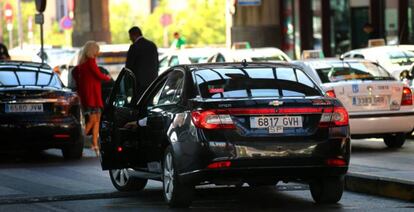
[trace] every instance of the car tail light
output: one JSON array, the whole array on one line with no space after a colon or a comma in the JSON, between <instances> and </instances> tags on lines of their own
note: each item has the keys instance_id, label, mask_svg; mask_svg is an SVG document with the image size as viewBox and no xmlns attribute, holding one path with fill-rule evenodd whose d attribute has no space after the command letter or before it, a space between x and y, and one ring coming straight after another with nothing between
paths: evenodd
<instances>
[{"instance_id":1,"label":"car tail light","mask_svg":"<svg viewBox=\"0 0 414 212\"><path fill-rule=\"evenodd\" d=\"M344 159L340 159L336 158L334 159L330 159L326 160L326 164L329 166L337 167L346 166L347 164L345 160Z\"/></svg>"},{"instance_id":2,"label":"car tail light","mask_svg":"<svg viewBox=\"0 0 414 212\"><path fill-rule=\"evenodd\" d=\"M213 110L206 110L204 111L193 111L192 114L192 120L196 127L203 129L235 129L235 126L230 115L228 114L219 114L217 111Z\"/></svg>"},{"instance_id":3,"label":"car tail light","mask_svg":"<svg viewBox=\"0 0 414 212\"><path fill-rule=\"evenodd\" d=\"M406 87L404 87L403 90L402 98L401 103L401 105L413 105L412 94L412 92L410 88Z\"/></svg>"},{"instance_id":4,"label":"car tail light","mask_svg":"<svg viewBox=\"0 0 414 212\"><path fill-rule=\"evenodd\" d=\"M329 90L325 92L326 94L326 96L334 98L336 98L336 94L335 94L334 90Z\"/></svg>"},{"instance_id":5,"label":"car tail light","mask_svg":"<svg viewBox=\"0 0 414 212\"><path fill-rule=\"evenodd\" d=\"M328 127L345 126L349 125L349 116L347 110L343 107L335 107L332 109L324 109L324 111L322 114L320 121L320 127Z\"/></svg>"},{"instance_id":6,"label":"car tail light","mask_svg":"<svg viewBox=\"0 0 414 212\"><path fill-rule=\"evenodd\" d=\"M215 162L208 165L207 168L212 169L223 168L227 168L231 166L231 162L229 161L223 161L219 162Z\"/></svg>"},{"instance_id":7,"label":"car tail light","mask_svg":"<svg viewBox=\"0 0 414 212\"><path fill-rule=\"evenodd\" d=\"M54 134L53 137L56 138L62 138L62 139L66 138L70 138L70 135L68 134Z\"/></svg>"}]
</instances>

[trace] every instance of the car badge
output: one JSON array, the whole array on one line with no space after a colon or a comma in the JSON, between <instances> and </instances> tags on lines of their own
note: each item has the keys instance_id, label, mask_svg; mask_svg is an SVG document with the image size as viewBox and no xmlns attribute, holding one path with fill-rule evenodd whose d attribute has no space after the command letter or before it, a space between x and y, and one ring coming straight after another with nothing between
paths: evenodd
<instances>
[{"instance_id":1,"label":"car badge","mask_svg":"<svg viewBox=\"0 0 414 212\"><path fill-rule=\"evenodd\" d=\"M274 106L278 106L283 105L283 102L281 101L276 100L274 101L269 102L269 105Z\"/></svg>"}]
</instances>

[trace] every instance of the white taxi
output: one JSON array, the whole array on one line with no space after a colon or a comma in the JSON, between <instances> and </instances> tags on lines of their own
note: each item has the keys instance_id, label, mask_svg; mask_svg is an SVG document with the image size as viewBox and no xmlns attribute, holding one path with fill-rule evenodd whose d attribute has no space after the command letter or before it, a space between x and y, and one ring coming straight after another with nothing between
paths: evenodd
<instances>
[{"instance_id":1,"label":"white taxi","mask_svg":"<svg viewBox=\"0 0 414 212\"><path fill-rule=\"evenodd\" d=\"M325 91L326 95L338 98L348 110L350 118L350 128L352 138L382 138L387 146L391 148L398 148L402 146L406 139L406 135L412 131L414 127L414 110L412 90L403 83L397 80L393 77L378 64L370 61L364 60L314 59L309 60L295 61L294 63L301 66Z\"/></svg>"},{"instance_id":2,"label":"white taxi","mask_svg":"<svg viewBox=\"0 0 414 212\"><path fill-rule=\"evenodd\" d=\"M381 65L387 71L397 79L403 80L410 77L411 68L414 61L414 53L403 49L397 46L378 46L380 47L375 47L359 49L352 50L343 54L340 58L351 58L366 59L377 63Z\"/></svg>"}]
</instances>

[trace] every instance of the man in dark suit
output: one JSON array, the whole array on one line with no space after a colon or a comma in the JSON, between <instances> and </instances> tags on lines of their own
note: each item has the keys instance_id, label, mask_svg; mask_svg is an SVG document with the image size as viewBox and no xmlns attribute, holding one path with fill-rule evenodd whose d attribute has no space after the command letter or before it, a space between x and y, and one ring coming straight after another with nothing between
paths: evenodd
<instances>
[{"instance_id":1,"label":"man in dark suit","mask_svg":"<svg viewBox=\"0 0 414 212\"><path fill-rule=\"evenodd\" d=\"M148 87L158 75L158 69L159 65L158 56L157 46L152 42L143 37L142 33L139 27L135 26L128 31L131 42L133 43L130 47L127 54L126 64L126 68L131 69L135 75L136 79L136 83L138 91L138 99L142 94Z\"/></svg>"}]
</instances>

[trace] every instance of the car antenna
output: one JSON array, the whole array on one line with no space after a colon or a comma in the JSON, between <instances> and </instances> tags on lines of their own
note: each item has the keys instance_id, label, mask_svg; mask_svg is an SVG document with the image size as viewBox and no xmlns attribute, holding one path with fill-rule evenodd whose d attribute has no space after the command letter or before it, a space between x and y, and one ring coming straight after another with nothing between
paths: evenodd
<instances>
[{"instance_id":1,"label":"car antenna","mask_svg":"<svg viewBox=\"0 0 414 212\"><path fill-rule=\"evenodd\" d=\"M247 67L248 65L247 61L245 60L247 59L243 59L242 61L242 65L243 67Z\"/></svg>"}]
</instances>

